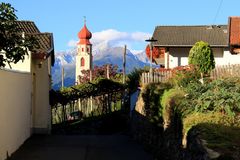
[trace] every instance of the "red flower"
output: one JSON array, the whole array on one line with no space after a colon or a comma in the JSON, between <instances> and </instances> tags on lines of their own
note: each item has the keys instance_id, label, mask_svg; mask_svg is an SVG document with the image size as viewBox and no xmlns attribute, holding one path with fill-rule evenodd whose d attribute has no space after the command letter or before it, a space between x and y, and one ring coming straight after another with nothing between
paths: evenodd
<instances>
[{"instance_id":1,"label":"red flower","mask_svg":"<svg viewBox=\"0 0 240 160\"><path fill-rule=\"evenodd\" d=\"M153 61L154 63L154 59L159 58L164 58L165 48L153 47L152 54ZM150 59L150 47L151 46L147 45L146 50L146 54L149 59Z\"/></svg>"}]
</instances>

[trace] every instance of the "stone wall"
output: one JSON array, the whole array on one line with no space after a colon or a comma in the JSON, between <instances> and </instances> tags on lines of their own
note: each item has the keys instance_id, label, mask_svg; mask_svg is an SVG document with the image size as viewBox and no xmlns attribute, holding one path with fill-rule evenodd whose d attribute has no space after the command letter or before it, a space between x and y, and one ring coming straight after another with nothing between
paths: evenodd
<instances>
[{"instance_id":1,"label":"stone wall","mask_svg":"<svg viewBox=\"0 0 240 160\"><path fill-rule=\"evenodd\" d=\"M140 97L144 94L140 94L137 102L136 109L132 112L131 123L131 132L135 140L136 140L145 145L148 150L154 155L155 159L166 160L206 160L210 159L209 154L206 149L202 142L199 138L197 133L195 130L190 132L187 137L186 144L186 148L182 145L183 139L182 131L183 133L182 118L178 112L174 111L174 107L175 103L173 103L174 99L169 102L167 114L162 118L166 117L161 124L152 122L150 122L149 117L146 116L145 110L145 106L146 102L144 102L144 98Z\"/></svg>"},{"instance_id":2,"label":"stone wall","mask_svg":"<svg viewBox=\"0 0 240 160\"><path fill-rule=\"evenodd\" d=\"M153 123L149 122L145 116L136 111L133 111L131 122L131 132L135 140L136 140L145 145L149 150L155 157L157 159L166 160L170 160L181 159L182 155L183 151L182 153L181 136L178 134L182 132L175 132L178 127L174 126L169 127L164 130L163 126L158 126Z\"/></svg>"}]
</instances>

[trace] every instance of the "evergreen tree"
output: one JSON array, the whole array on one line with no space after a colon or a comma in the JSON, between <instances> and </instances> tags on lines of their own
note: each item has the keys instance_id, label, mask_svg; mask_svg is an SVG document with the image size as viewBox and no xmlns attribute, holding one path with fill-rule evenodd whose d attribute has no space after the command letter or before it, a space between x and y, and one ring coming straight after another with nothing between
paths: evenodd
<instances>
[{"instance_id":1,"label":"evergreen tree","mask_svg":"<svg viewBox=\"0 0 240 160\"><path fill-rule=\"evenodd\" d=\"M196 42L194 46L191 49L189 53L188 62L190 64L192 64L197 67L197 69L201 74L203 78L203 74L207 74L208 73L213 69L215 68L215 62L213 53L208 43L201 41L197 42Z\"/></svg>"}]
</instances>

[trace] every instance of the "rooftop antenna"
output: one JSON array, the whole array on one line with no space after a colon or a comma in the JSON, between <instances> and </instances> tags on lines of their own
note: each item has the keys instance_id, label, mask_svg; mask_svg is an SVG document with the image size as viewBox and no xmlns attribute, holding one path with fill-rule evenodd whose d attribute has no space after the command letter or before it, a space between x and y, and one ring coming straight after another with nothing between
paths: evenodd
<instances>
[{"instance_id":1,"label":"rooftop antenna","mask_svg":"<svg viewBox=\"0 0 240 160\"><path fill-rule=\"evenodd\" d=\"M224 0L220 0L220 3L217 9L216 15L215 16L213 20L213 23L214 25L219 14L223 1Z\"/></svg>"}]
</instances>

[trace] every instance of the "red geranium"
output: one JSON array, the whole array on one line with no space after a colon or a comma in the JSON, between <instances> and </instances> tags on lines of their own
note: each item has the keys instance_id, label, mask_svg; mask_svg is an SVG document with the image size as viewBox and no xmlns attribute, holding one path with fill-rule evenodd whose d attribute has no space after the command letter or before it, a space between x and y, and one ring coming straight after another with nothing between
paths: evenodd
<instances>
[{"instance_id":1,"label":"red geranium","mask_svg":"<svg viewBox=\"0 0 240 160\"><path fill-rule=\"evenodd\" d=\"M152 52L152 57L154 63L154 59L159 58L164 58L165 48L153 47ZM150 47L151 46L147 45L146 50L146 54L149 59L150 59Z\"/></svg>"}]
</instances>

